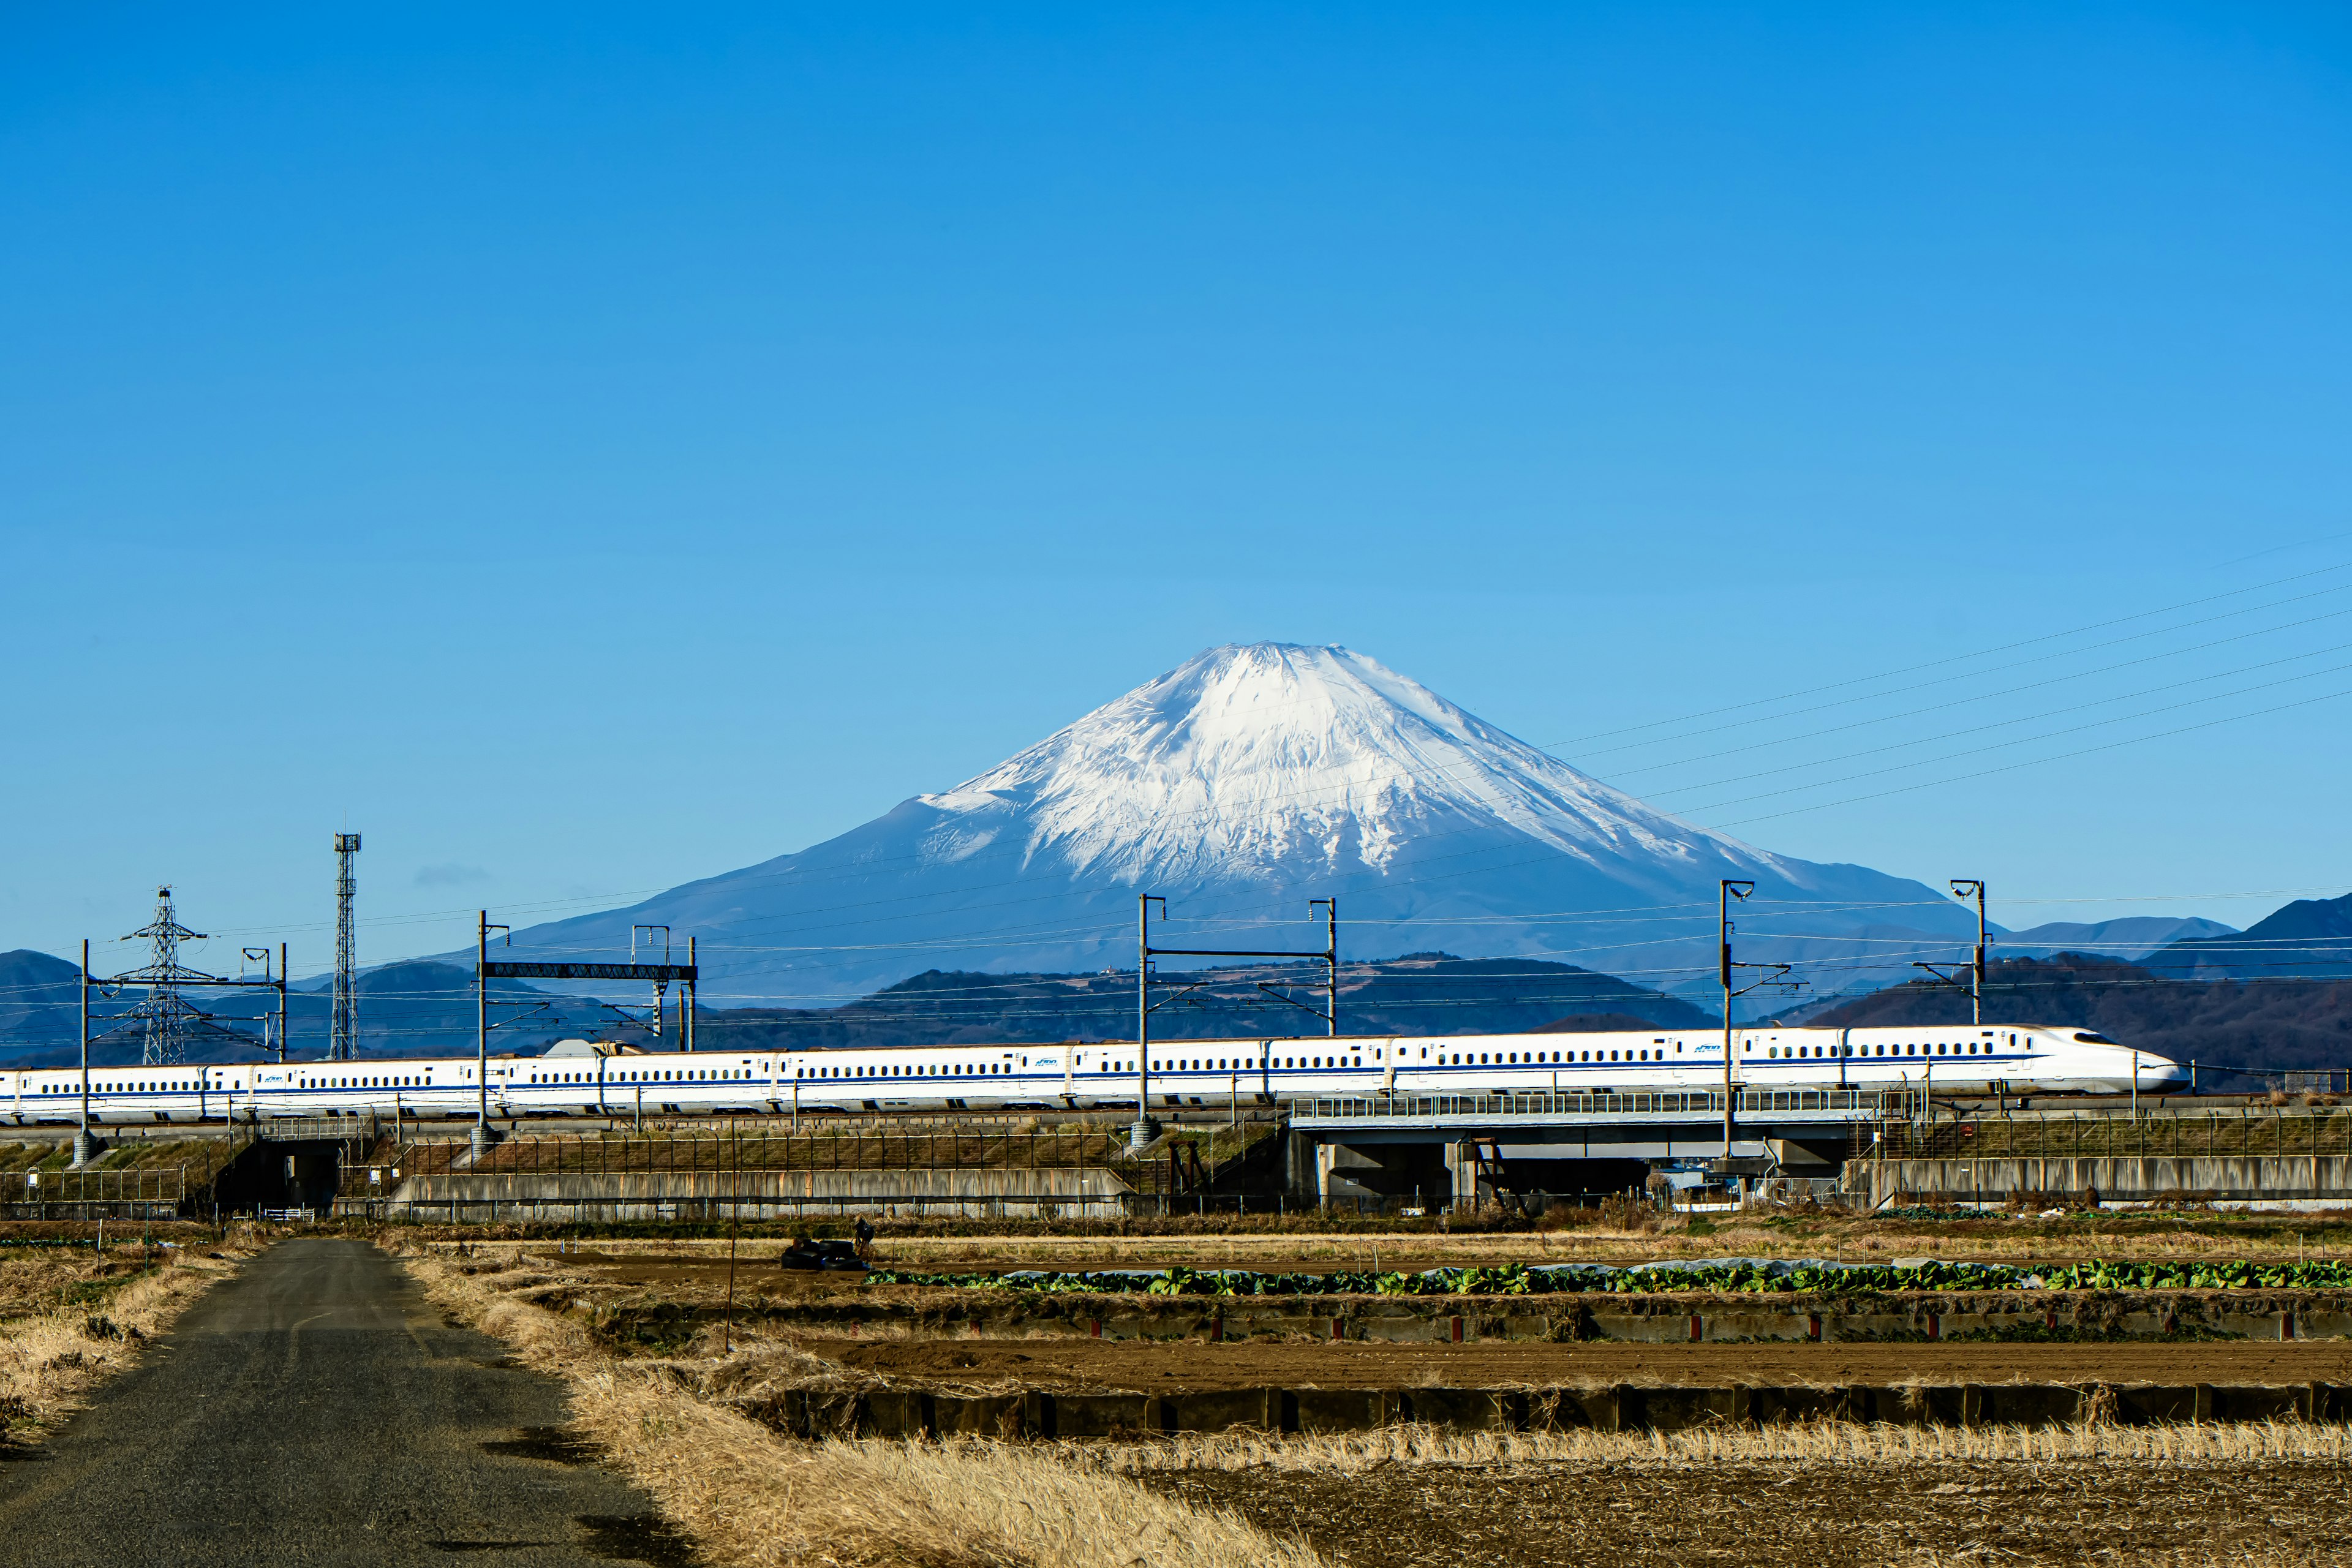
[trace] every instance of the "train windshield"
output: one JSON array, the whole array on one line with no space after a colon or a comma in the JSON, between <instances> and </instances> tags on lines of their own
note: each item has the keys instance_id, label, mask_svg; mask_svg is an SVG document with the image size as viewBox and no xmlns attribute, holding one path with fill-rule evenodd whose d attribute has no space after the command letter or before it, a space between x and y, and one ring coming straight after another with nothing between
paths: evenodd
<instances>
[{"instance_id":1,"label":"train windshield","mask_svg":"<svg viewBox=\"0 0 2352 1568\"><path fill-rule=\"evenodd\" d=\"M2087 1031L2077 1031L2074 1037L2079 1043L2116 1046L2119 1044L2100 1033Z\"/></svg>"}]
</instances>

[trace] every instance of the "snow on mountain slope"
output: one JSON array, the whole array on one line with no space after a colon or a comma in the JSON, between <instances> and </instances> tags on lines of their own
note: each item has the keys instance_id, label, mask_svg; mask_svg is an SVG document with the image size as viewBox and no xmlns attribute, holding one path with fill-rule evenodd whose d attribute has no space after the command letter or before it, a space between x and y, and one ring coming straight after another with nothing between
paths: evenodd
<instances>
[{"instance_id":1,"label":"snow on mountain slope","mask_svg":"<svg viewBox=\"0 0 2352 1568\"><path fill-rule=\"evenodd\" d=\"M1757 851L1671 819L1484 722L1423 687L1349 649L1261 644L1213 650L1090 714L954 790L918 799L943 816L924 847L942 865L1013 838L1031 860L1051 856L1075 877L1187 883L1238 877L1284 882L1303 869L1387 871L1436 825L1470 821L1519 835L1593 867L1694 863L1704 854L1758 859Z\"/></svg>"},{"instance_id":2,"label":"snow on mountain slope","mask_svg":"<svg viewBox=\"0 0 2352 1568\"><path fill-rule=\"evenodd\" d=\"M807 850L670 890L637 906L519 931L518 948L583 954L625 950L631 923L657 921L701 937L706 1005L805 1004L847 998L929 968L1065 972L1132 963L1137 893L1168 898L1171 942L1198 946L1309 946L1307 900L1339 900L1344 952L1360 958L1441 949L1467 956L1546 956L1697 995L1713 985L1716 879L1748 877L1759 886L1742 920L1743 953L1843 965L1824 990L1849 987L1864 956L1903 966L1925 931L1935 957L1968 923L1949 902L1916 881L1772 855L1663 814L1493 727L1413 681L1349 649L1259 643L1211 649L949 791L916 796L865 826Z\"/></svg>"}]
</instances>

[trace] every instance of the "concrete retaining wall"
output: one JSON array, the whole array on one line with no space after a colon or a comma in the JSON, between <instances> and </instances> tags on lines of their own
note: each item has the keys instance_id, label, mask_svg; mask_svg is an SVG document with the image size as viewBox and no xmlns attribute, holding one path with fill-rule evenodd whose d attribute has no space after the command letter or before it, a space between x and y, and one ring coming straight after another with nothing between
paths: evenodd
<instances>
[{"instance_id":1,"label":"concrete retaining wall","mask_svg":"<svg viewBox=\"0 0 2352 1568\"><path fill-rule=\"evenodd\" d=\"M738 1212L744 1220L818 1218L854 1215L983 1217L1113 1216L1122 1213L1127 1186L1111 1172L1097 1167L1038 1169L945 1169L703 1173L459 1173L417 1175L403 1181L385 1199L348 1201L338 1207L379 1217L475 1221L625 1221L724 1218Z\"/></svg>"},{"instance_id":2,"label":"concrete retaining wall","mask_svg":"<svg viewBox=\"0 0 2352 1568\"><path fill-rule=\"evenodd\" d=\"M1846 1180L1849 1190L1867 1195L1872 1205L1917 1196L2000 1202L2010 1194L2069 1194L2095 1191L2102 1201L2144 1201L2168 1198L2223 1201L2352 1200L2352 1156L2337 1155L2160 1157L1864 1160L1848 1163Z\"/></svg>"}]
</instances>

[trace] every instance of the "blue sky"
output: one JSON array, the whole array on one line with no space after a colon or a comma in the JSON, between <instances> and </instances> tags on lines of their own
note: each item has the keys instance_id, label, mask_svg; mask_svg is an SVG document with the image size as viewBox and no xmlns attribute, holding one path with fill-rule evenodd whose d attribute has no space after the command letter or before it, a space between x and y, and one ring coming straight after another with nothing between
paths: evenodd
<instances>
[{"instance_id":1,"label":"blue sky","mask_svg":"<svg viewBox=\"0 0 2352 1568\"><path fill-rule=\"evenodd\" d=\"M358 13L15 8L0 25L0 639L12 672L0 949L128 931L166 878L200 929L295 942L298 969L327 961L333 830L362 830L363 959L454 946L477 907L564 913L802 847L970 773L1210 644L1264 637L1352 645L1613 782L1771 848L1917 876L1985 875L2009 924L2156 911L2249 921L2295 890L2352 886L2344 790L2351 700L2352 466L2352 38L2326 8L1779 7L600 10L578 5ZM1931 670L1790 702L1784 695L1927 663Z\"/></svg>"}]
</instances>

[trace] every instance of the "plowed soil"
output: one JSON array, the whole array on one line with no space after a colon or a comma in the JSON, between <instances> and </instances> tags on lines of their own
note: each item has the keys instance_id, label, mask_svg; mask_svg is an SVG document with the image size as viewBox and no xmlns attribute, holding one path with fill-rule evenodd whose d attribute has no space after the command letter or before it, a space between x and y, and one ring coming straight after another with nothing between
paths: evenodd
<instances>
[{"instance_id":1,"label":"plowed soil","mask_svg":"<svg viewBox=\"0 0 2352 1568\"><path fill-rule=\"evenodd\" d=\"M2343 1537L2342 1468L2320 1462L2179 1466L2137 1461L2081 1460L2035 1464L1557 1464L1406 1467L1352 1476L1269 1468L1149 1475L1144 1483L1193 1503L1230 1509L1273 1532L1296 1532L1349 1568L1568 1568L1728 1563L1751 1568L1872 1568L1885 1564L2069 1564L2092 1561L2129 1564L2339 1564L2352 1560Z\"/></svg>"},{"instance_id":2,"label":"plowed soil","mask_svg":"<svg viewBox=\"0 0 2352 1568\"><path fill-rule=\"evenodd\" d=\"M2247 1384L2352 1384L2352 1342L2189 1342L2178 1343L1632 1344L1622 1342L1411 1344L1035 1340L856 1340L796 1338L801 1348L843 1365L907 1383L1017 1384L1049 1392L1195 1393L1265 1386L1350 1388L1569 1386L1619 1384L1679 1387L1780 1386L1818 1384L2154 1383Z\"/></svg>"}]
</instances>

